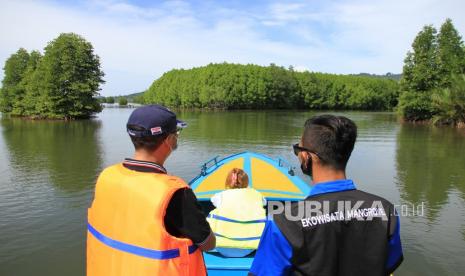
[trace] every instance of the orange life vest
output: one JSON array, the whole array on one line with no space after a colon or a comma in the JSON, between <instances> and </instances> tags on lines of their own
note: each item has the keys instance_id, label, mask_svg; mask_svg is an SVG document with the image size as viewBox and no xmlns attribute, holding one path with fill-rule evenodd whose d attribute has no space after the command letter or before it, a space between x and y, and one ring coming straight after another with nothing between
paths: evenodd
<instances>
[{"instance_id":1,"label":"orange life vest","mask_svg":"<svg viewBox=\"0 0 465 276\"><path fill-rule=\"evenodd\" d=\"M127 169L121 163L105 169L98 178L95 190L95 197L91 207L88 211L87 258L87 276L115 275L205 275L206 271L201 250L196 247L190 239L174 237L167 232L164 226L164 217L167 206L174 192L179 189L188 187L186 183L179 178L164 174L138 172Z\"/></svg>"}]
</instances>

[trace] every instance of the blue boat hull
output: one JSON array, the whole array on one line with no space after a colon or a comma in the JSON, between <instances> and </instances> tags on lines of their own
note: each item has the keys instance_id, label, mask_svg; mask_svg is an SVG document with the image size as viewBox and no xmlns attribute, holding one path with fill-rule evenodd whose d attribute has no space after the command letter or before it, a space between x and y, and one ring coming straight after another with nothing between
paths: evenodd
<instances>
[{"instance_id":1,"label":"blue boat hull","mask_svg":"<svg viewBox=\"0 0 465 276\"><path fill-rule=\"evenodd\" d=\"M214 275L212 276L219 275L247 275L250 269L254 256L253 254L249 256L245 257L237 258L230 258L222 256L216 252L205 252L204 255L205 262L207 267L208 275Z\"/></svg>"}]
</instances>

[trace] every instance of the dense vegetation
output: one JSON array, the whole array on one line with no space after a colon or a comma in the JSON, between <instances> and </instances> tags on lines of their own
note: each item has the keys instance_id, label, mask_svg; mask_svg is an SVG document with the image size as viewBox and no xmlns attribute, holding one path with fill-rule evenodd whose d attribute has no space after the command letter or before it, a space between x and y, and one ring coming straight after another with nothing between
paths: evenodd
<instances>
[{"instance_id":1,"label":"dense vegetation","mask_svg":"<svg viewBox=\"0 0 465 276\"><path fill-rule=\"evenodd\" d=\"M248 109L340 109L365 110L391 110L397 108L402 117L409 121L426 120L444 124L465 125L465 48L461 37L448 18L438 32L432 25L425 26L412 43L412 51L407 53L399 86L397 81L401 75L390 74L382 75L359 74L355 75L340 75L310 72L299 72L272 64L268 66L231 64L226 63L214 64L187 70L181 69L171 70L155 81L145 93L137 93L126 96L102 97L97 98L100 84L104 82L98 56L94 54L92 45L81 37L72 33L62 34L45 47L44 55L37 51L28 52L22 48L8 58L4 67L5 75L0 93L0 112L14 115L41 118L57 118L62 119L87 118L100 111L102 102L124 104L128 102L145 103L157 103L173 107L195 108Z\"/></svg>"},{"instance_id":2,"label":"dense vegetation","mask_svg":"<svg viewBox=\"0 0 465 276\"><path fill-rule=\"evenodd\" d=\"M433 122L457 125L464 124L465 104L465 64L465 48L461 37L453 25L451 20L447 19L442 25L439 32L431 25L426 26L419 32L412 45L413 51L407 53L405 60L401 82L401 94L399 100L399 112L407 121L428 120L433 119Z\"/></svg>"},{"instance_id":3,"label":"dense vegetation","mask_svg":"<svg viewBox=\"0 0 465 276\"><path fill-rule=\"evenodd\" d=\"M5 76L2 82L2 87L0 95L0 111L6 113L17 116L24 116L38 118L67 119L86 118L97 112L101 111L101 107L96 97L104 74L100 69L99 57L94 54L92 45L80 36L72 33L64 33L46 45L43 57L38 51L28 52L22 48L8 58L4 67Z\"/></svg>"},{"instance_id":4,"label":"dense vegetation","mask_svg":"<svg viewBox=\"0 0 465 276\"><path fill-rule=\"evenodd\" d=\"M175 107L242 109L269 109L273 108L284 109L347 109L370 110L389 110L396 106L398 95L398 83L392 80L367 77L306 72L296 72L292 68L286 69L272 64L266 67L255 65L244 65L223 63L185 70L171 70L154 82L144 95L144 103L157 103Z\"/></svg>"},{"instance_id":5,"label":"dense vegetation","mask_svg":"<svg viewBox=\"0 0 465 276\"><path fill-rule=\"evenodd\" d=\"M122 96L116 96L119 97L123 97L127 99L129 103L136 103L140 104L143 103L143 96L144 92L140 92L136 93L133 93L128 95Z\"/></svg>"},{"instance_id":6,"label":"dense vegetation","mask_svg":"<svg viewBox=\"0 0 465 276\"><path fill-rule=\"evenodd\" d=\"M107 96L109 97L101 97L99 98L99 102L102 103L114 104L115 102L115 97L111 96Z\"/></svg>"},{"instance_id":7,"label":"dense vegetation","mask_svg":"<svg viewBox=\"0 0 465 276\"><path fill-rule=\"evenodd\" d=\"M128 100L126 98L122 97L120 97L118 101L118 104L121 106L127 106L128 102Z\"/></svg>"}]
</instances>

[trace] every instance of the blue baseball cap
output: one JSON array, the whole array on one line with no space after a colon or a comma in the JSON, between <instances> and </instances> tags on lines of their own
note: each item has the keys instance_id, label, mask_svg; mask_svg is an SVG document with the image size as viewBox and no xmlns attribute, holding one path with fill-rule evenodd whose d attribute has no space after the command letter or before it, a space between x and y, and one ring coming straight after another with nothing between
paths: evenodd
<instances>
[{"instance_id":1,"label":"blue baseball cap","mask_svg":"<svg viewBox=\"0 0 465 276\"><path fill-rule=\"evenodd\" d=\"M176 132L179 128L183 128L188 125L184 122L176 119L176 114L164 106L158 105L148 105L137 108L133 111L130 116L127 123L127 131L130 136L137 137L157 136L163 134Z\"/></svg>"}]
</instances>

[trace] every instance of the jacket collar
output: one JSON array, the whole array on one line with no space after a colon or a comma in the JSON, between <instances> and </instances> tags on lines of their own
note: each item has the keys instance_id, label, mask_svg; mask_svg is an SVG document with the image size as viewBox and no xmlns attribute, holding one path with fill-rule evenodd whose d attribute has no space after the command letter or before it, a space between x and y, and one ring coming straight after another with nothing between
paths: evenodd
<instances>
[{"instance_id":1,"label":"jacket collar","mask_svg":"<svg viewBox=\"0 0 465 276\"><path fill-rule=\"evenodd\" d=\"M355 185L351 179L346 179L342 180L338 180L326 182L321 182L312 187L309 196L311 196L328 193L338 192L350 190L354 190L356 189Z\"/></svg>"},{"instance_id":2,"label":"jacket collar","mask_svg":"<svg viewBox=\"0 0 465 276\"><path fill-rule=\"evenodd\" d=\"M140 172L149 172L166 174L167 170L161 165L157 164L153 162L136 160L137 159L126 158L123 162L123 166L131 170L137 171Z\"/></svg>"}]
</instances>

